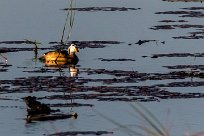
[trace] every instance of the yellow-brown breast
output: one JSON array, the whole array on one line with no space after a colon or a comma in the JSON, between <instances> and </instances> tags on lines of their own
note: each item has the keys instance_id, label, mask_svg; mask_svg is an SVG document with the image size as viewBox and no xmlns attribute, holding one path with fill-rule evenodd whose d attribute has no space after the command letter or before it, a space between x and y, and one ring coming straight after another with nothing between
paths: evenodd
<instances>
[{"instance_id":1,"label":"yellow-brown breast","mask_svg":"<svg viewBox=\"0 0 204 136\"><path fill-rule=\"evenodd\" d=\"M64 50L51 51L46 53L42 56L39 59L45 63L45 64L49 66L52 65L57 65L55 66L62 64L60 65L71 64L77 64L78 62L78 57L74 54L77 52L79 52L78 48L75 46L77 45L71 44L69 48L68 47L68 51Z\"/></svg>"}]
</instances>

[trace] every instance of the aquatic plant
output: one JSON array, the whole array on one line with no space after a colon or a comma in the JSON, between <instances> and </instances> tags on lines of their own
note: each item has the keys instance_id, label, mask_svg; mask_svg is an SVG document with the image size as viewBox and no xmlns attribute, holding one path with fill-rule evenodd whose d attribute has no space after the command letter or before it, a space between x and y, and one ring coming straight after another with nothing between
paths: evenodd
<instances>
[{"instance_id":1,"label":"aquatic plant","mask_svg":"<svg viewBox=\"0 0 204 136\"><path fill-rule=\"evenodd\" d=\"M169 130L159 121L157 116L156 116L149 110L145 107L139 102L135 102L137 103L130 103L130 105L133 109L135 112L135 113L139 115L139 119L141 116L141 121L146 125L136 125L137 128L135 129L131 128L126 125L122 125L122 124L112 119L101 113L97 111L96 112L102 117L114 124L120 128L122 128L124 132L128 135L133 136L170 136ZM198 132L191 134L187 132L184 136L204 136L204 132L202 131L200 132Z\"/></svg>"},{"instance_id":2,"label":"aquatic plant","mask_svg":"<svg viewBox=\"0 0 204 136\"><path fill-rule=\"evenodd\" d=\"M42 43L40 42L35 40L33 41L34 40L29 40L25 39L25 43L28 43L33 45L34 47L34 56L33 60L36 61L38 58L38 46Z\"/></svg>"},{"instance_id":3,"label":"aquatic plant","mask_svg":"<svg viewBox=\"0 0 204 136\"><path fill-rule=\"evenodd\" d=\"M144 120L145 126L141 125L136 125L137 129L135 129L135 130L124 125L98 112L97 113L101 116L106 119L120 128L123 128L124 132L128 134L128 135L135 136L170 136L168 131L164 125L158 120L156 116L155 116L146 108L140 103L138 102L136 102L136 106L132 104L129 105L134 109L135 113L139 114L139 118L140 116L143 122Z\"/></svg>"},{"instance_id":4,"label":"aquatic plant","mask_svg":"<svg viewBox=\"0 0 204 136\"><path fill-rule=\"evenodd\" d=\"M169 136L169 133L162 123L158 120L158 118L151 113L148 109L144 107L141 103L137 102L137 106L135 106L132 104L129 105L137 112L135 113L137 113L141 116L144 121L148 126L138 126L138 128L142 130L150 136Z\"/></svg>"},{"instance_id":5,"label":"aquatic plant","mask_svg":"<svg viewBox=\"0 0 204 136\"><path fill-rule=\"evenodd\" d=\"M65 22L63 28L63 30L61 38L61 43L64 47L65 43L67 43L69 39L70 38L74 23L75 12L71 9L73 9L73 1L75 0L69 0L69 5L68 3L69 6L67 7L69 7L67 11ZM67 24L69 18L69 25L67 37L65 40L64 42L65 31L67 28Z\"/></svg>"},{"instance_id":6,"label":"aquatic plant","mask_svg":"<svg viewBox=\"0 0 204 136\"><path fill-rule=\"evenodd\" d=\"M3 56L0 52L0 56L3 58L4 58L6 64L8 60L4 55Z\"/></svg>"}]
</instances>

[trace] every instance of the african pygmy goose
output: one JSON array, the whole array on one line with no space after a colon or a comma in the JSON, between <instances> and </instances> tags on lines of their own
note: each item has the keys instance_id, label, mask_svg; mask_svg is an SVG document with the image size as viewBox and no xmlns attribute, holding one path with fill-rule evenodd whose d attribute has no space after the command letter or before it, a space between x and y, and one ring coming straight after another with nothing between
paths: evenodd
<instances>
[{"instance_id":1,"label":"african pygmy goose","mask_svg":"<svg viewBox=\"0 0 204 136\"><path fill-rule=\"evenodd\" d=\"M75 53L78 52L79 52L79 51L75 44L71 44L68 49L68 51L64 50L49 51L39 58L42 61L49 64L60 64L58 65L63 64L77 64L78 60L79 60Z\"/></svg>"}]
</instances>

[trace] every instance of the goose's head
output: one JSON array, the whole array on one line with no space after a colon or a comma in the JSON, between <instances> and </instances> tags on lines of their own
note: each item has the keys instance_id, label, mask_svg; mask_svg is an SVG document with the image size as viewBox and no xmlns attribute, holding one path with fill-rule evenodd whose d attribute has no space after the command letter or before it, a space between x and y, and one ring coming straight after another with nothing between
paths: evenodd
<instances>
[{"instance_id":1,"label":"goose's head","mask_svg":"<svg viewBox=\"0 0 204 136\"><path fill-rule=\"evenodd\" d=\"M71 55L75 54L76 52L80 52L79 51L75 44L71 44L69 48L68 49L68 53Z\"/></svg>"}]
</instances>

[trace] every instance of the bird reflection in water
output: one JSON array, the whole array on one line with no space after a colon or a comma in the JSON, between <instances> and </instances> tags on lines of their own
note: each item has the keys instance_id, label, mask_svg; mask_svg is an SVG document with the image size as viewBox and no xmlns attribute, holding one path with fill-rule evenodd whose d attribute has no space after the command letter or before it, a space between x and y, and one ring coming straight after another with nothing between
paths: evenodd
<instances>
[{"instance_id":1,"label":"bird reflection in water","mask_svg":"<svg viewBox=\"0 0 204 136\"><path fill-rule=\"evenodd\" d=\"M72 77L77 77L78 75L79 70L75 65L71 65L70 67L69 65L69 70L71 78Z\"/></svg>"},{"instance_id":2,"label":"bird reflection in water","mask_svg":"<svg viewBox=\"0 0 204 136\"><path fill-rule=\"evenodd\" d=\"M70 75L70 77L77 77L79 72L79 70L76 65L71 65L73 64L66 65L66 62L65 64L62 62L48 61L46 61L45 64L46 67L54 67L60 69L58 70L62 72L62 68L68 68Z\"/></svg>"}]
</instances>

